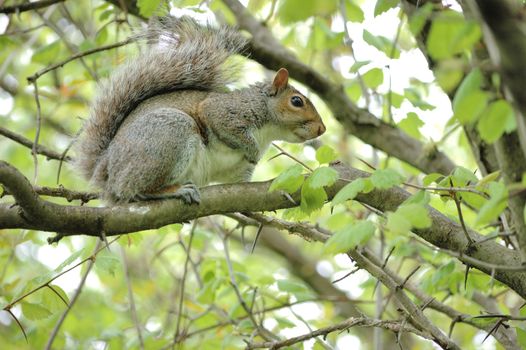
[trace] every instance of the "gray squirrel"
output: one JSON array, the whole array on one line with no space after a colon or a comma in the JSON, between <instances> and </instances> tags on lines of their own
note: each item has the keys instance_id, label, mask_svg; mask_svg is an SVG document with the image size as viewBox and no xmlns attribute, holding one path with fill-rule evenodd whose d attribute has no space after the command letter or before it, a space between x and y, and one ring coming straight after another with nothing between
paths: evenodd
<instances>
[{"instance_id":1,"label":"gray squirrel","mask_svg":"<svg viewBox=\"0 0 526 350\"><path fill-rule=\"evenodd\" d=\"M91 106L90 114L76 143L76 166L85 178L102 189L102 198L109 202L117 202L169 198L178 198L189 204L201 202L198 187L214 182L222 183L248 181L256 164L272 141L279 140L298 143L317 137L325 132L325 127L312 102L288 83L288 71L282 67L276 74L272 82L264 82L230 92L225 88L235 74L225 61L246 46L246 40L235 30L226 26L216 27L200 25L190 17L177 18L168 16L156 19L138 37L147 41L147 47L135 58L128 61L112 73L107 81L100 86L97 96Z\"/></svg>"}]
</instances>

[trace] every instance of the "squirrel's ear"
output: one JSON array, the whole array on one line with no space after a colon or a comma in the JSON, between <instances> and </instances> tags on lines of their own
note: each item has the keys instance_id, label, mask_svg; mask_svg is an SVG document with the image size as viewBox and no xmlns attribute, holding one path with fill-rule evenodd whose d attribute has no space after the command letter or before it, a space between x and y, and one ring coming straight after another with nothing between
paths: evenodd
<instances>
[{"instance_id":1,"label":"squirrel's ear","mask_svg":"<svg viewBox=\"0 0 526 350\"><path fill-rule=\"evenodd\" d=\"M286 87L288 83L289 74L286 68L280 68L276 74L275 76L272 84L271 95L275 95Z\"/></svg>"}]
</instances>

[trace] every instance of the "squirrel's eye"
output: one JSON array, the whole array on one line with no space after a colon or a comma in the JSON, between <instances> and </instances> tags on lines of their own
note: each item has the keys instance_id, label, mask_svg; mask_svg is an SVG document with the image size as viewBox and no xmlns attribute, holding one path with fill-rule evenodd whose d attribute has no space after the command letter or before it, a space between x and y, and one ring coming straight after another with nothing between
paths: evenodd
<instances>
[{"instance_id":1,"label":"squirrel's eye","mask_svg":"<svg viewBox=\"0 0 526 350\"><path fill-rule=\"evenodd\" d=\"M303 107L304 105L304 103L300 96L294 96L291 98L291 102L293 106L298 107Z\"/></svg>"}]
</instances>

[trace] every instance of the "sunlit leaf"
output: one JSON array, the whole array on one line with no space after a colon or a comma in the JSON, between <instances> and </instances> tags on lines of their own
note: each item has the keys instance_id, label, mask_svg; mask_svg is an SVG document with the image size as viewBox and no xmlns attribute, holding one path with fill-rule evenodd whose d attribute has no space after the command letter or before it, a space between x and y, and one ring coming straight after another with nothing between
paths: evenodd
<instances>
[{"instance_id":1,"label":"sunlit leaf","mask_svg":"<svg viewBox=\"0 0 526 350\"><path fill-rule=\"evenodd\" d=\"M46 308L38 304L31 303L27 302L23 302L21 303L22 307L22 311L25 317L30 320L38 320L46 318L52 315L52 313Z\"/></svg>"},{"instance_id":2,"label":"sunlit leaf","mask_svg":"<svg viewBox=\"0 0 526 350\"><path fill-rule=\"evenodd\" d=\"M334 169L329 167L320 167L315 169L311 175L310 175L308 180L309 184L312 188L319 188L329 186L335 183L339 176L338 172Z\"/></svg>"},{"instance_id":3,"label":"sunlit leaf","mask_svg":"<svg viewBox=\"0 0 526 350\"><path fill-rule=\"evenodd\" d=\"M303 168L300 164L296 164L287 169L274 179L269 189L270 192L277 190L283 190L289 193L293 193L297 191L302 185L304 181Z\"/></svg>"},{"instance_id":4,"label":"sunlit leaf","mask_svg":"<svg viewBox=\"0 0 526 350\"><path fill-rule=\"evenodd\" d=\"M316 150L316 158L317 160L320 164L329 163L337 159L338 155L337 154L333 148L327 145L322 146Z\"/></svg>"},{"instance_id":5,"label":"sunlit leaf","mask_svg":"<svg viewBox=\"0 0 526 350\"><path fill-rule=\"evenodd\" d=\"M380 169L375 171L374 171L370 179L373 184L375 188L382 189L387 189L401 184L405 180L399 173L392 169Z\"/></svg>"},{"instance_id":6,"label":"sunlit leaf","mask_svg":"<svg viewBox=\"0 0 526 350\"><path fill-rule=\"evenodd\" d=\"M361 221L355 224L352 224L333 234L327 241L324 248L325 252L329 254L344 253L353 248L368 241L372 236L376 228L372 222L365 220L366 221Z\"/></svg>"}]
</instances>

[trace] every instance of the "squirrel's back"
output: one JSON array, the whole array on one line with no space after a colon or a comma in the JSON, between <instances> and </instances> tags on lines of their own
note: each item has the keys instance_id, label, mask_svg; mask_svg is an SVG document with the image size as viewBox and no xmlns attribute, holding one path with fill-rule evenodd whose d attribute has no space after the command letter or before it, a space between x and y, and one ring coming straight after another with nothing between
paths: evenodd
<instances>
[{"instance_id":1,"label":"squirrel's back","mask_svg":"<svg viewBox=\"0 0 526 350\"><path fill-rule=\"evenodd\" d=\"M140 103L151 97L165 93L180 90L198 90L215 91L222 90L232 78L233 74L224 64L229 57L240 50L245 44L245 40L233 28L202 26L189 17L174 18L169 16L156 19L145 32L139 34L138 38L148 40L148 47L135 58L128 61L121 66L100 86L97 96L91 106L90 117L85 124L76 146L76 165L84 177L97 184L104 180L98 179L93 174L98 163L123 121Z\"/></svg>"}]
</instances>

